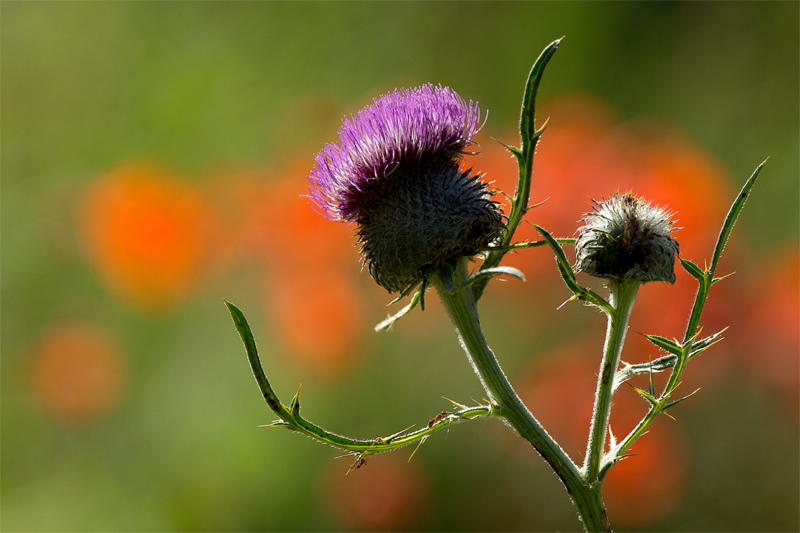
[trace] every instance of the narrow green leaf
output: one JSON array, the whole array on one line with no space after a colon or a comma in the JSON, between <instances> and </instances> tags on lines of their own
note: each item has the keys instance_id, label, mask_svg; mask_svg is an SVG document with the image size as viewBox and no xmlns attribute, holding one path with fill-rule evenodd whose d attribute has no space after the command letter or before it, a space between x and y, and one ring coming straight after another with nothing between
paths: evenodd
<instances>
[{"instance_id":1,"label":"narrow green leaf","mask_svg":"<svg viewBox=\"0 0 800 533\"><path fill-rule=\"evenodd\" d=\"M419 291L414 296L408 305L407 305L397 313L389 317L374 327L374 331L378 332L388 330L395 322L413 310L420 301L424 287L421 287Z\"/></svg>"},{"instance_id":2,"label":"narrow green leaf","mask_svg":"<svg viewBox=\"0 0 800 533\"><path fill-rule=\"evenodd\" d=\"M555 254L558 267L563 279L568 287L578 299L591 304L601 309L605 312L609 314L613 313L613 307L604 299L591 290L580 286L577 280L575 273L559 243L545 230L535 224L531 224L544 238Z\"/></svg>"},{"instance_id":3,"label":"narrow green leaf","mask_svg":"<svg viewBox=\"0 0 800 533\"><path fill-rule=\"evenodd\" d=\"M288 409L278 400L267 379L260 362L251 330L242 312L234 304L224 301L231 315L235 326L245 345L249 361L258 385L271 410L281 418L263 427L285 427L290 430L302 433L316 440L346 451L367 455L389 451L423 440L432 433L446 426L441 424L437 426L423 428L411 433L406 433L411 427L384 438L364 440L353 439L330 432L300 417L299 388ZM462 409L450 415L452 421L468 420L489 416L493 413L490 405Z\"/></svg>"},{"instance_id":4,"label":"narrow green leaf","mask_svg":"<svg viewBox=\"0 0 800 533\"><path fill-rule=\"evenodd\" d=\"M250 366L260 390L268 405L276 414L282 418L289 413L285 406L281 403L271 387L260 361L255 341L248 323L242 312L232 303L224 301L232 317L235 326L245 346Z\"/></svg>"},{"instance_id":5,"label":"narrow green leaf","mask_svg":"<svg viewBox=\"0 0 800 533\"><path fill-rule=\"evenodd\" d=\"M530 144L534 137L536 132L534 123L535 113L535 103L539 85L545 68L547 64L554 54L560 43L563 37L553 42L545 48L533 65L527 80L523 95L522 106L520 116L520 124L521 148L523 153L529 153Z\"/></svg>"},{"instance_id":6,"label":"narrow green leaf","mask_svg":"<svg viewBox=\"0 0 800 533\"><path fill-rule=\"evenodd\" d=\"M572 291L577 294L582 293L583 289L579 286L574 272L563 250L551 234L536 224L531 224L543 237L555 254L558 267L565 282Z\"/></svg>"},{"instance_id":7,"label":"narrow green leaf","mask_svg":"<svg viewBox=\"0 0 800 533\"><path fill-rule=\"evenodd\" d=\"M387 305L392 305L398 302L406 297L414 291L420 284L414 283L401 292L398 297Z\"/></svg>"},{"instance_id":8,"label":"narrow green leaf","mask_svg":"<svg viewBox=\"0 0 800 533\"><path fill-rule=\"evenodd\" d=\"M649 341L658 347L664 350L677 356L683 353L681 346L674 341L661 336L651 335L644 335Z\"/></svg>"},{"instance_id":9,"label":"narrow green leaf","mask_svg":"<svg viewBox=\"0 0 800 533\"><path fill-rule=\"evenodd\" d=\"M682 265L687 272L693 277L699 281L705 280L705 272L698 266L690 260L682 258L679 258Z\"/></svg>"},{"instance_id":10,"label":"narrow green leaf","mask_svg":"<svg viewBox=\"0 0 800 533\"><path fill-rule=\"evenodd\" d=\"M488 276L492 277L503 274L514 276L524 282L526 281L524 274L519 270L513 267L505 266L496 267L478 270L478 271L471 275L458 287L459 289L469 285L482 278Z\"/></svg>"},{"instance_id":11,"label":"narrow green leaf","mask_svg":"<svg viewBox=\"0 0 800 533\"><path fill-rule=\"evenodd\" d=\"M755 170L743 187L736 199L733 203L726 217L716 243L709 271L712 278L720 259L723 250L731 233L735 223L745 203L749 196L762 168L766 162L766 159Z\"/></svg>"},{"instance_id":12,"label":"narrow green leaf","mask_svg":"<svg viewBox=\"0 0 800 533\"><path fill-rule=\"evenodd\" d=\"M638 388L634 387L634 390L638 393L650 403L651 405L655 405L658 401L655 397L646 391L643 390Z\"/></svg>"},{"instance_id":13,"label":"narrow green leaf","mask_svg":"<svg viewBox=\"0 0 800 533\"><path fill-rule=\"evenodd\" d=\"M512 154L516 157L518 165L518 179L508 218L508 223L499 247L487 255L481 269L493 268L499 265L507 250L505 249L512 241L516 230L527 210L530 194L533 161L536 143L542 134L542 130L536 130L534 121L536 96L545 67L555 52L562 39L558 39L546 47L533 65L527 80L523 94L520 116L520 128L521 144L520 148L508 148ZM480 299L488 282L489 278L484 278L475 283L472 287L476 300Z\"/></svg>"},{"instance_id":14,"label":"narrow green leaf","mask_svg":"<svg viewBox=\"0 0 800 533\"><path fill-rule=\"evenodd\" d=\"M691 358L703 351L712 345L722 340L722 333L729 328L726 328L715 334L695 342L692 342L689 354L690 359Z\"/></svg>"},{"instance_id":15,"label":"narrow green leaf","mask_svg":"<svg viewBox=\"0 0 800 533\"><path fill-rule=\"evenodd\" d=\"M521 149L515 146L509 145L507 145L501 142L501 144L519 160L519 159L524 157L524 155Z\"/></svg>"}]
</instances>

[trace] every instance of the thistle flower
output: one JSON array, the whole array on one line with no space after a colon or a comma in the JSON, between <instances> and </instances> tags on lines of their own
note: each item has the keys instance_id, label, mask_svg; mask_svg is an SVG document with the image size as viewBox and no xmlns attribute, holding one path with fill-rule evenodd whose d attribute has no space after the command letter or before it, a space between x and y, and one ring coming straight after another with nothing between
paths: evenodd
<instances>
[{"instance_id":1,"label":"thistle flower","mask_svg":"<svg viewBox=\"0 0 800 533\"><path fill-rule=\"evenodd\" d=\"M642 283L653 281L675 282L674 263L679 250L679 244L671 235L674 229L670 213L628 193L621 195L617 193L610 200L594 201L594 210L584 216L585 225L578 230L579 235L576 241L576 270L598 277L622 282L632 280Z\"/></svg>"},{"instance_id":2,"label":"thistle flower","mask_svg":"<svg viewBox=\"0 0 800 533\"><path fill-rule=\"evenodd\" d=\"M448 88L427 85L412 89L402 89L380 97L349 119L345 118L339 132L340 144L328 144L316 157L316 164L310 176L309 196L328 219L357 224L362 257L375 281L391 292L401 292L433 275L437 269L448 263L455 263L459 257L475 255L500 237L504 228L503 215L480 176L459 168L460 159L481 127L479 123L480 111L477 103L467 103Z\"/></svg>"}]
</instances>

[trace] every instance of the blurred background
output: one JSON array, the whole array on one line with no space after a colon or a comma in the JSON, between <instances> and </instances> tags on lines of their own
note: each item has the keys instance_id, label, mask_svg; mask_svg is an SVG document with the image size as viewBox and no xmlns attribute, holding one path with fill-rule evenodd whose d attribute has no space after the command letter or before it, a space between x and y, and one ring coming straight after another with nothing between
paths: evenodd
<instances>
[{"instance_id":1,"label":"blurred background","mask_svg":"<svg viewBox=\"0 0 800 533\"><path fill-rule=\"evenodd\" d=\"M409 463L410 448L379 456L346 476L352 458L286 430L258 428L274 418L260 396L222 298L235 302L249 317L272 385L286 403L302 382L304 415L328 429L361 439L385 436L451 408L443 396L468 404L484 395L435 296L385 334L371 328L400 307L362 271L351 228L316 216L303 197L315 153L335 138L341 120L389 90L429 83L444 84L489 111L478 154L463 162L511 194L516 166L497 141L518 145L516 122L523 85L532 63L547 43L566 34L540 85L538 123L550 117L535 163L532 202L547 201L528 216L558 236L572 236L591 199L629 190L676 211L682 255L701 265L709 259L719 227L737 191L761 161L770 158L737 225L717 274L736 274L714 287L702 324L707 335L729 326L724 340L689 365L681 390L698 393L661 418L611 473L604 489L611 524L618 530L793 531L798 530L798 391L800 263L798 256L799 5L791 2L637 3L423 3L3 2L1 10L2 118L2 529L19 531L454 530L580 530L580 524L561 484L531 448L497 420L459 424L430 438ZM522 398L576 461L582 461L605 324L602 315L568 299L549 250L533 249L508 257L529 279L492 282L480 306L486 336ZM641 363L660 355L635 332L681 337L696 286L682 270L675 285L651 284L641 290L623 360ZM615 435L625 435L647 406L630 387L620 389L610 421ZM536 238L526 225L519 239Z\"/></svg>"}]
</instances>

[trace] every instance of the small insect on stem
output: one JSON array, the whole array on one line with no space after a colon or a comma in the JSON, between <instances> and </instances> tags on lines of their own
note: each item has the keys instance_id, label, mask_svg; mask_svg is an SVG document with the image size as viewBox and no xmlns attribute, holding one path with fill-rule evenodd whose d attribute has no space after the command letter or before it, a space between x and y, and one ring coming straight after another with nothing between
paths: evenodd
<instances>
[{"instance_id":1,"label":"small insect on stem","mask_svg":"<svg viewBox=\"0 0 800 533\"><path fill-rule=\"evenodd\" d=\"M444 411L442 411L435 417L430 418L427 427L430 428L449 414L448 412Z\"/></svg>"},{"instance_id":2,"label":"small insect on stem","mask_svg":"<svg viewBox=\"0 0 800 533\"><path fill-rule=\"evenodd\" d=\"M366 465L367 461L366 457L362 455L358 455L356 460L355 461L350 467L347 472L346 475L350 473L352 470L361 468L362 466Z\"/></svg>"}]
</instances>

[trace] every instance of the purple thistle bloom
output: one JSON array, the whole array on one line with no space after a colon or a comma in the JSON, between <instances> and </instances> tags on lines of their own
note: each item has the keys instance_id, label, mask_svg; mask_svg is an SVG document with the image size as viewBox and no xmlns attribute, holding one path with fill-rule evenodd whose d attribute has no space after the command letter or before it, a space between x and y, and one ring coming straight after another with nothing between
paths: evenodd
<instances>
[{"instance_id":1,"label":"purple thistle bloom","mask_svg":"<svg viewBox=\"0 0 800 533\"><path fill-rule=\"evenodd\" d=\"M345 118L339 132L340 144L327 144L316 157L316 165L310 176L309 196L327 218L345 222L357 222L363 260L376 282L391 292L401 292L427 279L446 263L454 264L459 257L475 255L499 238L504 229L503 216L480 177L459 169L459 162L473 136L481 129L479 106L471 101L467 103L448 88L426 85L415 89L399 90L379 98L349 119Z\"/></svg>"},{"instance_id":2,"label":"purple thistle bloom","mask_svg":"<svg viewBox=\"0 0 800 533\"><path fill-rule=\"evenodd\" d=\"M374 99L374 104L366 107L349 119L345 118L339 132L340 144L328 144L316 157L316 165L310 176L309 195L329 219L351 222L356 219L359 197L369 193L371 189L402 165L415 165L438 158L457 159L471 142L472 137L481 129L479 105L471 101L467 103L449 88L429 85L411 89L402 89Z\"/></svg>"}]
</instances>

